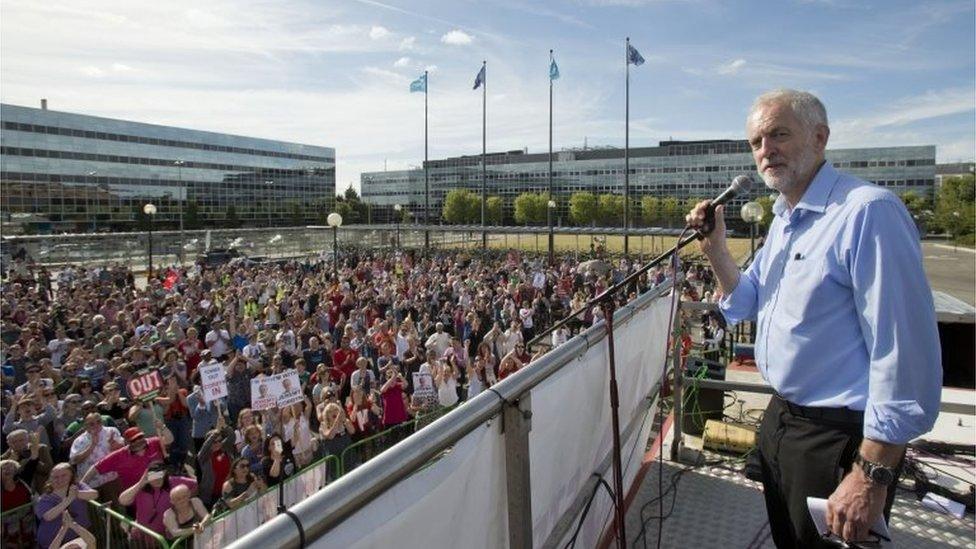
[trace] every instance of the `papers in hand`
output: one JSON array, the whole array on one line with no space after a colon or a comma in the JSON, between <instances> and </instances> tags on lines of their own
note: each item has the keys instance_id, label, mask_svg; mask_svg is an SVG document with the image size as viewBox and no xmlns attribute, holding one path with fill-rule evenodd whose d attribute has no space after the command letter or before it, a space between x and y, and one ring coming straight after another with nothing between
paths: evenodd
<instances>
[{"instance_id":1,"label":"papers in hand","mask_svg":"<svg viewBox=\"0 0 976 549\"><path fill-rule=\"evenodd\" d=\"M827 510L827 499L808 497L807 502L809 511L818 531L825 535L830 533L830 528L827 522L826 514ZM891 538L888 528L883 516L880 516L871 527L872 534L879 534L885 538ZM882 547L891 546L891 544L882 540L880 546ZM878 536L872 535L871 539Z\"/></svg>"}]
</instances>

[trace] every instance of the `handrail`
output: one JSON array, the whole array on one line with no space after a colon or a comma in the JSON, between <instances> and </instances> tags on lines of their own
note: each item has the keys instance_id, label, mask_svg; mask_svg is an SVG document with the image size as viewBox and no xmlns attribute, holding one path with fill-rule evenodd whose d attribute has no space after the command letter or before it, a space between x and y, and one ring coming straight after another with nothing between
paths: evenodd
<instances>
[{"instance_id":1,"label":"handrail","mask_svg":"<svg viewBox=\"0 0 976 549\"><path fill-rule=\"evenodd\" d=\"M573 364L575 358L606 337L606 325L601 322L554 349L527 367L513 374L393 447L340 478L329 486L289 509L302 524L306 540L319 538L352 514L449 447L502 411L504 404L514 402L562 368ZM299 533L291 517L279 515L229 546L235 549L251 549L255 547L298 547ZM614 315L614 325L621 325L669 291L670 284L662 284L617 310Z\"/></svg>"},{"instance_id":2,"label":"handrail","mask_svg":"<svg viewBox=\"0 0 976 549\"><path fill-rule=\"evenodd\" d=\"M31 501L29 502L14 508L7 510L0 511L0 519L4 518L19 512L27 508L34 506L35 502Z\"/></svg>"},{"instance_id":3,"label":"handrail","mask_svg":"<svg viewBox=\"0 0 976 549\"><path fill-rule=\"evenodd\" d=\"M158 533L119 512L116 511L107 505L89 499L88 504L95 508L95 509L127 524L131 527L134 527L155 540L164 549L170 549L171 543Z\"/></svg>"}]
</instances>

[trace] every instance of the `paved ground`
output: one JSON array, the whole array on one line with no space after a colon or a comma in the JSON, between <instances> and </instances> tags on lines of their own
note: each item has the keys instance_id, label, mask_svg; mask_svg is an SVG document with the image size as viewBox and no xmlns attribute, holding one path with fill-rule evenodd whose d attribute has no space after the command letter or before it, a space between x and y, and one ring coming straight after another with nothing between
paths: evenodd
<instances>
[{"instance_id":1,"label":"paved ground","mask_svg":"<svg viewBox=\"0 0 976 549\"><path fill-rule=\"evenodd\" d=\"M933 290L945 292L971 305L976 306L976 253L973 249L932 242L923 242L924 263L926 272Z\"/></svg>"}]
</instances>

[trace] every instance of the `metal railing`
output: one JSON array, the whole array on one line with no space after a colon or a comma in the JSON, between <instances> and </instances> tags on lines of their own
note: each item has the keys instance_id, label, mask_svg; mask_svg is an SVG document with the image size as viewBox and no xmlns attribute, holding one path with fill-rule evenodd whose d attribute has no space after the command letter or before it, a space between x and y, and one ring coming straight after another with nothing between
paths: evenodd
<instances>
[{"instance_id":1,"label":"metal railing","mask_svg":"<svg viewBox=\"0 0 976 549\"><path fill-rule=\"evenodd\" d=\"M515 373L405 440L340 478L327 489L315 494L253 532L235 542L231 547L238 549L258 547L291 548L321 537L349 516L404 479L423 467L457 442L495 416L502 414L506 444L506 475L509 480L509 538L512 546L522 546L527 534L530 545L532 536L531 507L527 484L512 490L513 479L528 481L528 423L531 413L529 394L534 388L564 368L573 365L577 357L607 338L607 324L602 322L554 349L527 367ZM670 285L664 285L646 293L616 311L612 319L619 327L670 290ZM512 506L523 510L520 520L513 521Z\"/></svg>"}]
</instances>

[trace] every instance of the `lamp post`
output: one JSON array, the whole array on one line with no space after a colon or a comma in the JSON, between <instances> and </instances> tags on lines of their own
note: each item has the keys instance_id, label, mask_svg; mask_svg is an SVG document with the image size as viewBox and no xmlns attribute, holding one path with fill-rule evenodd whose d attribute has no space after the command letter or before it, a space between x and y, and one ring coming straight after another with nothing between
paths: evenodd
<instances>
[{"instance_id":1,"label":"lamp post","mask_svg":"<svg viewBox=\"0 0 976 549\"><path fill-rule=\"evenodd\" d=\"M333 262L334 272L337 272L338 268L338 258L337 235L337 230L342 224L342 216L336 212L332 212L327 217L327 224L333 228Z\"/></svg>"},{"instance_id":2,"label":"lamp post","mask_svg":"<svg viewBox=\"0 0 976 549\"><path fill-rule=\"evenodd\" d=\"M157 209L155 205L151 203L148 203L143 206L143 211L148 217L149 222L148 227L148 261L147 282L152 279L153 263L152 237L153 219L154 215L157 213Z\"/></svg>"},{"instance_id":3,"label":"lamp post","mask_svg":"<svg viewBox=\"0 0 976 549\"><path fill-rule=\"evenodd\" d=\"M182 178L182 168L185 163L182 159L178 159L173 163L178 169L179 196L178 200L179 208L179 214L180 246L178 256L181 267L182 267L184 255L183 257L185 243L184 240L184 214L185 190Z\"/></svg>"},{"instance_id":4,"label":"lamp post","mask_svg":"<svg viewBox=\"0 0 976 549\"><path fill-rule=\"evenodd\" d=\"M97 210L97 199L98 190L97 183L95 183L95 189L94 193L92 212L92 232L97 234ZM97 171L93 170L87 173L87 177L93 177L97 175Z\"/></svg>"},{"instance_id":5,"label":"lamp post","mask_svg":"<svg viewBox=\"0 0 976 549\"><path fill-rule=\"evenodd\" d=\"M764 208L757 202L753 201L749 201L742 206L740 213L741 219L749 224L750 228L750 257L753 257L755 253L755 232L756 224L761 221L764 214Z\"/></svg>"},{"instance_id":6,"label":"lamp post","mask_svg":"<svg viewBox=\"0 0 976 549\"><path fill-rule=\"evenodd\" d=\"M396 247L398 251L400 247L400 228L402 205L398 203L393 207L395 214L394 214L396 221Z\"/></svg>"},{"instance_id":7,"label":"lamp post","mask_svg":"<svg viewBox=\"0 0 976 549\"><path fill-rule=\"evenodd\" d=\"M268 226L271 227L272 225L272 214L271 210L273 202L271 187L273 186L274 182L273 180L266 180L265 183L268 188L267 213L268 211Z\"/></svg>"},{"instance_id":8,"label":"lamp post","mask_svg":"<svg viewBox=\"0 0 976 549\"><path fill-rule=\"evenodd\" d=\"M550 199L547 204L548 210L547 220L548 224L548 261L550 266L552 266L554 262L554 234L553 217L556 206L556 202L554 200ZM551 190L550 195L551 197Z\"/></svg>"}]
</instances>

